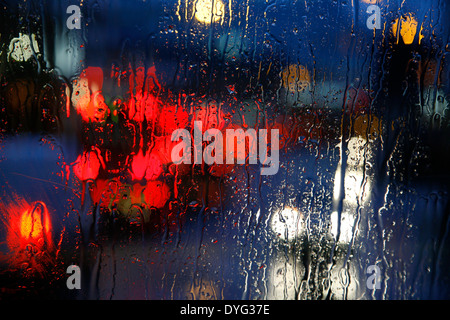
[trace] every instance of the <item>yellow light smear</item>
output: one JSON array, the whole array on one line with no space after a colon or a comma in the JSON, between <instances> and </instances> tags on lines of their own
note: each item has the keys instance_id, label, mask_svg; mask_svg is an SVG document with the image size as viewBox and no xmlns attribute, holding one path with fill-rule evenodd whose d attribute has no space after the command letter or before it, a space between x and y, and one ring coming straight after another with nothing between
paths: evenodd
<instances>
[{"instance_id":1,"label":"yellow light smear","mask_svg":"<svg viewBox=\"0 0 450 320\"><path fill-rule=\"evenodd\" d=\"M221 20L223 21L224 9L224 5L222 1L218 0L198 0L195 4L195 17L199 22L207 24Z\"/></svg>"},{"instance_id":2,"label":"yellow light smear","mask_svg":"<svg viewBox=\"0 0 450 320\"><path fill-rule=\"evenodd\" d=\"M311 81L310 75L305 66L293 64L284 69L281 75L282 79L282 83L284 88L292 92L302 91L306 89L309 85Z\"/></svg>"},{"instance_id":3,"label":"yellow light smear","mask_svg":"<svg viewBox=\"0 0 450 320\"><path fill-rule=\"evenodd\" d=\"M180 11L181 1L182 0L178 0L177 5L176 15L177 15L179 21L181 21Z\"/></svg>"},{"instance_id":4,"label":"yellow light smear","mask_svg":"<svg viewBox=\"0 0 450 320\"><path fill-rule=\"evenodd\" d=\"M229 0L229 25L228 25L230 28L232 19L233 12L232 14L231 0Z\"/></svg>"},{"instance_id":5,"label":"yellow light smear","mask_svg":"<svg viewBox=\"0 0 450 320\"><path fill-rule=\"evenodd\" d=\"M394 23L392 27L392 31L395 36L396 34L397 40L398 45L400 36L402 37L403 41L407 46L413 43L417 32L418 22L410 12L403 17L401 19L397 18ZM400 28L399 26L400 23Z\"/></svg>"},{"instance_id":6,"label":"yellow light smear","mask_svg":"<svg viewBox=\"0 0 450 320\"><path fill-rule=\"evenodd\" d=\"M424 37L423 33L424 27L422 22L421 28L419 34L419 45L420 45L422 40Z\"/></svg>"},{"instance_id":7,"label":"yellow light smear","mask_svg":"<svg viewBox=\"0 0 450 320\"><path fill-rule=\"evenodd\" d=\"M48 218L45 222L45 226L43 226L41 216L41 210L38 206L33 210L27 210L21 215L20 224L20 233L23 238L39 239L39 238L43 237L44 231L47 233L51 230Z\"/></svg>"}]
</instances>

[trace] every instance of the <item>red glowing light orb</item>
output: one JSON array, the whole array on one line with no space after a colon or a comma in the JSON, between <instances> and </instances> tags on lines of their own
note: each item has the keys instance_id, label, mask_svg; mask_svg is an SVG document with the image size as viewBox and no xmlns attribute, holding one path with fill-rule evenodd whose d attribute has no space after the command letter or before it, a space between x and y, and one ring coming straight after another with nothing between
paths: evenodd
<instances>
[{"instance_id":1,"label":"red glowing light orb","mask_svg":"<svg viewBox=\"0 0 450 320\"><path fill-rule=\"evenodd\" d=\"M93 151L88 151L79 156L78 157L73 168L75 174L79 180L84 181L91 180L95 180L99 174L99 170L101 166L101 159L97 152Z\"/></svg>"},{"instance_id":2,"label":"red glowing light orb","mask_svg":"<svg viewBox=\"0 0 450 320\"><path fill-rule=\"evenodd\" d=\"M154 152L148 152L144 155L142 150L139 151L133 158L131 166L131 172L133 180L141 180L145 177L148 180L154 180L158 178L163 172L163 167L162 162L159 156Z\"/></svg>"},{"instance_id":3,"label":"red glowing light orb","mask_svg":"<svg viewBox=\"0 0 450 320\"><path fill-rule=\"evenodd\" d=\"M142 150L141 148L137 154L133 156L133 159L131 165L131 169L132 179L135 180L142 180L145 175L145 173L147 168L148 158L148 154L144 155Z\"/></svg>"},{"instance_id":4,"label":"red glowing light orb","mask_svg":"<svg viewBox=\"0 0 450 320\"><path fill-rule=\"evenodd\" d=\"M99 67L94 67L90 66L85 69L82 73L80 77L82 78L86 78L88 80L89 88L92 93L102 90L103 84L103 70Z\"/></svg>"}]
</instances>

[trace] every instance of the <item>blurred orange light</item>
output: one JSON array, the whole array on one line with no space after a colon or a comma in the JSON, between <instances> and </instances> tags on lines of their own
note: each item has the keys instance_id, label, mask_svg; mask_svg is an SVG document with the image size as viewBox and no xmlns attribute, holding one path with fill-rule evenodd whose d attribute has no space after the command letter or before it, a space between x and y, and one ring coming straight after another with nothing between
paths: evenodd
<instances>
[{"instance_id":1,"label":"blurred orange light","mask_svg":"<svg viewBox=\"0 0 450 320\"><path fill-rule=\"evenodd\" d=\"M100 167L103 163L100 161L102 160L97 153L98 152L90 151L88 152L84 152L83 155L78 156L73 169L76 176L82 181L90 180L94 180L98 177Z\"/></svg>"},{"instance_id":2,"label":"blurred orange light","mask_svg":"<svg viewBox=\"0 0 450 320\"><path fill-rule=\"evenodd\" d=\"M48 211L44 203L40 202L37 202L21 214L19 226L22 239L29 241L41 241L49 234L51 230L51 226Z\"/></svg>"},{"instance_id":3,"label":"blurred orange light","mask_svg":"<svg viewBox=\"0 0 450 320\"><path fill-rule=\"evenodd\" d=\"M309 86L311 79L310 73L305 66L299 65L295 65L293 64L284 69L281 74L283 87L290 92L300 92L306 90Z\"/></svg>"},{"instance_id":4,"label":"blurred orange light","mask_svg":"<svg viewBox=\"0 0 450 320\"><path fill-rule=\"evenodd\" d=\"M40 201L36 201L30 204L22 198L18 197L8 204L0 206L8 216L6 242L10 251L6 260L13 270L19 268L27 276L45 275L49 270L49 266L54 264L53 260L55 247L52 234L53 228L49 212L45 203Z\"/></svg>"},{"instance_id":5,"label":"blurred orange light","mask_svg":"<svg viewBox=\"0 0 450 320\"><path fill-rule=\"evenodd\" d=\"M109 114L109 109L102 94L103 80L103 70L98 67L87 67L81 74L79 78L74 81L73 85L72 102L76 110L82 117L83 121L88 122L90 121L95 122L103 122Z\"/></svg>"},{"instance_id":6,"label":"blurred orange light","mask_svg":"<svg viewBox=\"0 0 450 320\"><path fill-rule=\"evenodd\" d=\"M400 35L405 45L409 45L413 43L417 32L418 24L417 20L415 18L411 13L407 13L400 18L397 18L392 26L392 33L396 36L397 40L397 44L399 43Z\"/></svg>"}]
</instances>

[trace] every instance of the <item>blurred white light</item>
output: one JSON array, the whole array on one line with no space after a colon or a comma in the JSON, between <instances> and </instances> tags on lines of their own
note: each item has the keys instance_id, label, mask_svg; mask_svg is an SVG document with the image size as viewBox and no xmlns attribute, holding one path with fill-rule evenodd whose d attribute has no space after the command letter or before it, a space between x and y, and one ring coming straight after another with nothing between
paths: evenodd
<instances>
[{"instance_id":1,"label":"blurred white light","mask_svg":"<svg viewBox=\"0 0 450 320\"><path fill-rule=\"evenodd\" d=\"M273 215L270 223L271 229L279 239L290 241L296 240L303 230L303 217L301 213L297 209L290 207L286 207L279 212L274 214Z\"/></svg>"},{"instance_id":2,"label":"blurred white light","mask_svg":"<svg viewBox=\"0 0 450 320\"><path fill-rule=\"evenodd\" d=\"M359 137L352 137L348 143L348 151L347 164L344 179L344 195L341 218L339 222L337 211L333 211L331 215L331 233L336 238L338 234L338 226L340 226L339 242L347 243L351 241L353 236L355 225L355 218L357 214L356 209L360 206L364 205L368 200L372 187L371 178L364 174L364 159L366 159L372 154L366 147L366 139ZM341 193L342 164L340 162L335 174L334 193L334 202L338 201Z\"/></svg>"},{"instance_id":3,"label":"blurred white light","mask_svg":"<svg viewBox=\"0 0 450 320\"><path fill-rule=\"evenodd\" d=\"M371 188L371 182L369 178L364 176L361 167L361 171L347 168L344 180L345 196L344 201L348 204L355 206L359 204L361 205L367 201L367 197L370 192ZM340 192L341 184L341 171L340 164L335 174L334 195L334 200L338 200Z\"/></svg>"},{"instance_id":4,"label":"blurred white light","mask_svg":"<svg viewBox=\"0 0 450 320\"><path fill-rule=\"evenodd\" d=\"M298 291L304 277L305 270L302 265L292 253L286 253L285 250L275 250L269 258L268 269L266 274L267 280L267 300L299 300Z\"/></svg>"},{"instance_id":5,"label":"blurred white light","mask_svg":"<svg viewBox=\"0 0 450 320\"><path fill-rule=\"evenodd\" d=\"M339 222L338 211L333 211L331 215L331 233L336 240L338 233L338 227L340 222L340 228L339 243L348 243L352 240L353 234L353 229L355 225L355 219L352 215L347 212L342 212L341 218Z\"/></svg>"},{"instance_id":6,"label":"blurred white light","mask_svg":"<svg viewBox=\"0 0 450 320\"><path fill-rule=\"evenodd\" d=\"M39 52L38 44L36 38L34 34L31 35L31 38L26 34L19 33L19 37L12 39L9 45L8 58L9 62L10 57L16 61L27 61L33 54L33 49L35 53Z\"/></svg>"}]
</instances>

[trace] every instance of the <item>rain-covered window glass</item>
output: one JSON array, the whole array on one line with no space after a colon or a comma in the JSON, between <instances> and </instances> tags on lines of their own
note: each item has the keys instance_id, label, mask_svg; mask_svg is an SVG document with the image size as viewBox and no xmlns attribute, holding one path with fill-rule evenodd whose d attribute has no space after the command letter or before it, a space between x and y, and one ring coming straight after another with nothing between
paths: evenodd
<instances>
[{"instance_id":1,"label":"rain-covered window glass","mask_svg":"<svg viewBox=\"0 0 450 320\"><path fill-rule=\"evenodd\" d=\"M69 299L234 299L238 300L291 299L450 299L450 225L449 2L436 0L417 1L357 0L316 1L250 0L90 1L4 0L0 4L0 298L61 297Z\"/></svg>"}]
</instances>

